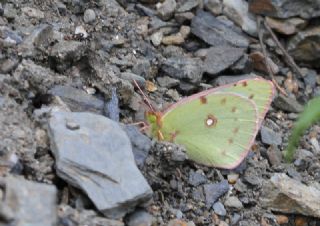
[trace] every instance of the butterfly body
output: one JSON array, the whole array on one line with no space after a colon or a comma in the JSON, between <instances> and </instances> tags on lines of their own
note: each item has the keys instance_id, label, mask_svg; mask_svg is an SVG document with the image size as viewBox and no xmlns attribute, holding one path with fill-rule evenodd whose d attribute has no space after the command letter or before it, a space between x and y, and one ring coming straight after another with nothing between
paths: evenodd
<instances>
[{"instance_id":1,"label":"butterfly body","mask_svg":"<svg viewBox=\"0 0 320 226\"><path fill-rule=\"evenodd\" d=\"M147 119L150 125L150 134L160 140L168 141L183 145L186 147L187 154L190 159L198 163L209 166L231 169L240 164L247 154L255 139L257 133L264 117L270 105L274 92L273 84L261 78L243 80L239 82L201 92L181 100L162 113L158 112L151 112L147 114Z\"/></svg>"}]
</instances>

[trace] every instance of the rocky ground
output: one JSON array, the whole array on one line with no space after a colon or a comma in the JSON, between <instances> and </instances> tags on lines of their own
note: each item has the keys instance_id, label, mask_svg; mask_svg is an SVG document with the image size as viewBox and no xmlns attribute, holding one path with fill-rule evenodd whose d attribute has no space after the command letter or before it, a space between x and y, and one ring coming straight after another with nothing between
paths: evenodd
<instances>
[{"instance_id":1,"label":"rocky ground","mask_svg":"<svg viewBox=\"0 0 320 226\"><path fill-rule=\"evenodd\" d=\"M319 62L320 58L320 0L307 1L239 0L85 0L37 1L0 0L0 188L0 225L66 226L85 225L129 226L154 225L188 226L197 225L264 225L320 226L320 125L314 125L303 136L292 163L286 163L282 157L293 124L309 99L320 94ZM135 79L156 108L160 110L188 95L209 88L255 76L273 79L279 88L250 153L242 164L234 170L223 170L201 166L188 160L182 147L174 144L152 140L131 123L143 121L146 108L143 97L133 84Z\"/></svg>"}]
</instances>

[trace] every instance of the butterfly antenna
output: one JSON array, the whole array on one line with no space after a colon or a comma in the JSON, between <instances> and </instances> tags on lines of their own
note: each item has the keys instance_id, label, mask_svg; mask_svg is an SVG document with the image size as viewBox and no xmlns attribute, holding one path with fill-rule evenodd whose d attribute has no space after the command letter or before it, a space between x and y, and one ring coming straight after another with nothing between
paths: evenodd
<instances>
[{"instance_id":1,"label":"butterfly antenna","mask_svg":"<svg viewBox=\"0 0 320 226\"><path fill-rule=\"evenodd\" d=\"M151 110L154 114L155 112L155 111L151 104L149 100L138 84L135 79L133 81L135 85L143 96L145 102Z\"/></svg>"}]
</instances>

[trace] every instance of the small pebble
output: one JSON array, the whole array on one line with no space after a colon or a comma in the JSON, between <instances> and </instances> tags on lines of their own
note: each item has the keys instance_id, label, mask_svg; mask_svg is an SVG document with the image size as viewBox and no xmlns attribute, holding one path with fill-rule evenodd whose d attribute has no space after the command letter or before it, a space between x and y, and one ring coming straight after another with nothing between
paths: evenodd
<instances>
[{"instance_id":1,"label":"small pebble","mask_svg":"<svg viewBox=\"0 0 320 226\"><path fill-rule=\"evenodd\" d=\"M96 18L96 14L95 14L94 10L91 9L87 9L84 13L84 22L86 23L90 23L94 22Z\"/></svg>"},{"instance_id":2,"label":"small pebble","mask_svg":"<svg viewBox=\"0 0 320 226\"><path fill-rule=\"evenodd\" d=\"M150 38L151 38L151 42L152 42L154 46L159 46L161 44L163 37L163 33L162 31L158 31L158 32L153 33Z\"/></svg>"},{"instance_id":3,"label":"small pebble","mask_svg":"<svg viewBox=\"0 0 320 226\"><path fill-rule=\"evenodd\" d=\"M231 225L235 225L238 224L239 220L240 222L241 216L239 214L235 213L234 213L231 219Z\"/></svg>"},{"instance_id":4,"label":"small pebble","mask_svg":"<svg viewBox=\"0 0 320 226\"><path fill-rule=\"evenodd\" d=\"M207 179L203 172L199 170L195 172L193 171L190 173L188 181L190 185L195 186L195 187L200 185L201 184L205 183Z\"/></svg>"},{"instance_id":5,"label":"small pebble","mask_svg":"<svg viewBox=\"0 0 320 226\"><path fill-rule=\"evenodd\" d=\"M243 206L241 202L237 197L233 196L229 196L226 200L224 204L225 204L225 206L232 208L238 209L242 209L243 207Z\"/></svg>"},{"instance_id":6,"label":"small pebble","mask_svg":"<svg viewBox=\"0 0 320 226\"><path fill-rule=\"evenodd\" d=\"M235 184L239 177L239 174L230 174L226 177L228 178L228 182L231 184Z\"/></svg>"},{"instance_id":7,"label":"small pebble","mask_svg":"<svg viewBox=\"0 0 320 226\"><path fill-rule=\"evenodd\" d=\"M295 221L294 219L295 226L307 226L308 224L307 219L305 217L301 216L296 216Z\"/></svg>"},{"instance_id":8,"label":"small pebble","mask_svg":"<svg viewBox=\"0 0 320 226\"><path fill-rule=\"evenodd\" d=\"M224 221L220 221L218 226L229 226L229 224Z\"/></svg>"},{"instance_id":9,"label":"small pebble","mask_svg":"<svg viewBox=\"0 0 320 226\"><path fill-rule=\"evenodd\" d=\"M130 226L151 226L154 219L153 220L153 216L144 210L139 210L129 215L129 216L127 220L127 225Z\"/></svg>"},{"instance_id":10,"label":"small pebble","mask_svg":"<svg viewBox=\"0 0 320 226\"><path fill-rule=\"evenodd\" d=\"M81 34L82 36L82 38L86 39L88 36L88 34L83 26L77 26L75 29L75 34L77 35Z\"/></svg>"},{"instance_id":11,"label":"small pebble","mask_svg":"<svg viewBox=\"0 0 320 226\"><path fill-rule=\"evenodd\" d=\"M277 223L281 225L282 224L287 224L289 221L288 217L284 215L277 215L276 218Z\"/></svg>"},{"instance_id":12,"label":"small pebble","mask_svg":"<svg viewBox=\"0 0 320 226\"><path fill-rule=\"evenodd\" d=\"M188 223L182 220L176 219L172 219L174 220L170 220L167 225L170 226L186 226L187 224Z\"/></svg>"},{"instance_id":13,"label":"small pebble","mask_svg":"<svg viewBox=\"0 0 320 226\"><path fill-rule=\"evenodd\" d=\"M74 122L72 122L68 121L67 123L66 121L66 127L71 130L78 130L80 127L80 125Z\"/></svg>"},{"instance_id":14,"label":"small pebble","mask_svg":"<svg viewBox=\"0 0 320 226\"><path fill-rule=\"evenodd\" d=\"M213 205L213 209L216 214L220 216L224 216L226 215L226 211L224 206L221 202L217 202Z\"/></svg>"}]
</instances>

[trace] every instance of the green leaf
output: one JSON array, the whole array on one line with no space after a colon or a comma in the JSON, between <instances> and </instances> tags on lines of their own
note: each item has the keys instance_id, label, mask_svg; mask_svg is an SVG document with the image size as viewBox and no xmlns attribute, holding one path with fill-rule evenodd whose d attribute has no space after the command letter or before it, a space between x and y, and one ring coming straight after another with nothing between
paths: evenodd
<instances>
[{"instance_id":1,"label":"green leaf","mask_svg":"<svg viewBox=\"0 0 320 226\"><path fill-rule=\"evenodd\" d=\"M311 125L320 120L320 97L316 97L308 102L304 110L300 115L298 120L295 124L293 130L289 139L288 146L284 154L286 161L291 162L293 158L296 148L299 142L301 136Z\"/></svg>"}]
</instances>

